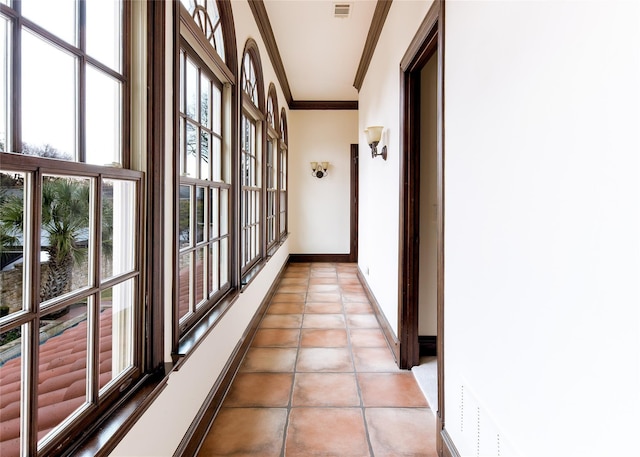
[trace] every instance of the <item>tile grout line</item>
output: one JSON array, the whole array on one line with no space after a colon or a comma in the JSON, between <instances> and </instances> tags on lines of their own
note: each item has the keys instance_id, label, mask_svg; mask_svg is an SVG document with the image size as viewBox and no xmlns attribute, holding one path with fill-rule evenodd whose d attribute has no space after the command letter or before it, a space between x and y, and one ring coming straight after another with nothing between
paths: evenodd
<instances>
[{"instance_id":1,"label":"tile grout line","mask_svg":"<svg viewBox=\"0 0 640 457\"><path fill-rule=\"evenodd\" d=\"M342 287L339 283L342 309L345 320L345 324L347 336L347 343L350 352L354 370L354 375L358 396L360 400L360 407L363 423L365 435L370 456L374 456L373 448L370 437L369 430L366 418L366 411L359 378L358 374L359 374L355 361L355 357L351 337L351 329L348 323L348 318L343 295Z\"/></svg>"}]
</instances>

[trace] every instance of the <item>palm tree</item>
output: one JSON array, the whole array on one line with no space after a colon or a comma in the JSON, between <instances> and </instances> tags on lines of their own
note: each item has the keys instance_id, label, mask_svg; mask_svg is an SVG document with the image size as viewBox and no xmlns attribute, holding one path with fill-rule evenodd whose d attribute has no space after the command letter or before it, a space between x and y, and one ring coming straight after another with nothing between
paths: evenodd
<instances>
[{"instance_id":1,"label":"palm tree","mask_svg":"<svg viewBox=\"0 0 640 457\"><path fill-rule=\"evenodd\" d=\"M40 299L45 301L67 292L70 286L74 264L81 261L86 255L86 248L81 241L89 237L89 226L90 194L89 181L63 177L45 177L42 184L42 209L41 216L42 244L41 249L48 254L48 268L41 282ZM23 234L24 206L22 195L10 195L0 199L0 252L18 243Z\"/></svg>"},{"instance_id":2,"label":"palm tree","mask_svg":"<svg viewBox=\"0 0 640 457\"><path fill-rule=\"evenodd\" d=\"M81 181L68 178L46 178L43 183L42 190L42 231L47 234L48 242L46 246L42 246L42 250L48 253L49 261L49 266L46 277L41 285L41 301L45 301L58 296L67 291L72 279L73 266L85 258L86 254L86 247L80 244L83 234L88 240L89 220L90 191L88 181Z\"/></svg>"}]
</instances>

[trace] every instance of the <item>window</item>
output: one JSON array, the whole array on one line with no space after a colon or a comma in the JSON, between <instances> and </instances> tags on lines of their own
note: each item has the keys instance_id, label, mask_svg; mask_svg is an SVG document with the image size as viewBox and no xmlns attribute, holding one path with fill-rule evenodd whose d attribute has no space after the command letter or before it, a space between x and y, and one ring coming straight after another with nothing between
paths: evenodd
<instances>
[{"instance_id":1,"label":"window","mask_svg":"<svg viewBox=\"0 0 640 457\"><path fill-rule=\"evenodd\" d=\"M123 3L117 1L84 3L82 9L76 1L54 2L28 2L20 2L21 9L3 8L0 14L0 32L5 39L0 64L3 85L0 121L0 151L11 152L102 165L128 166L127 146L122 139L123 126L127 124L125 105L127 101L125 87ZM13 100L8 94L19 95Z\"/></svg>"},{"instance_id":2,"label":"window","mask_svg":"<svg viewBox=\"0 0 640 457\"><path fill-rule=\"evenodd\" d=\"M288 205L287 192L288 179L287 175L288 163L287 159L288 155L288 133L287 128L286 113L284 108L282 108L280 119L280 135L278 167L279 210L279 235L281 240L287 236L288 229L287 212Z\"/></svg>"},{"instance_id":3,"label":"window","mask_svg":"<svg viewBox=\"0 0 640 457\"><path fill-rule=\"evenodd\" d=\"M261 91L262 83L262 78L260 70L256 43L250 40L245 51L242 63L242 84L243 100L242 104L240 154L241 192L240 207L240 256L241 272L244 276L263 257L263 242L264 238L263 229L263 184L262 180L263 168L262 145L263 137L263 95Z\"/></svg>"},{"instance_id":4,"label":"window","mask_svg":"<svg viewBox=\"0 0 640 457\"><path fill-rule=\"evenodd\" d=\"M3 429L0 435L0 454L7 457L44 455L55 449L63 439L79 434L100 415L104 413L141 372L142 360L141 210L142 174L129 169L128 143L123 136L128 102L126 64L125 18L129 18L127 2L5 2L0 9L0 32L2 36L0 115L0 386Z\"/></svg>"},{"instance_id":5,"label":"window","mask_svg":"<svg viewBox=\"0 0 640 457\"><path fill-rule=\"evenodd\" d=\"M269 89L269 95L267 99L267 136L266 173L266 215L265 219L266 223L266 243L268 252L273 248L278 239L278 165L277 161L278 155L278 141L277 98L275 87L272 82Z\"/></svg>"},{"instance_id":6,"label":"window","mask_svg":"<svg viewBox=\"0 0 640 457\"><path fill-rule=\"evenodd\" d=\"M195 317L199 308L218 297L229 289L230 247L229 219L230 195L230 178L228 170L228 158L222 146L222 86L204 66L195 60L183 48L180 52L180 69L181 81L179 135L180 149L179 226L178 233L179 255L179 298L178 315L181 325Z\"/></svg>"},{"instance_id":7,"label":"window","mask_svg":"<svg viewBox=\"0 0 640 457\"><path fill-rule=\"evenodd\" d=\"M223 59L226 54L221 11L220 5L212 0L202 1L182 0L179 59L178 146L175 153L179 156L179 175L176 193L177 217L177 251L176 281L178 285L176 299L174 349L179 341L207 311L213 308L232 287L233 279L231 272L232 235L230 231L232 208L231 147L228 140L231 136L231 98L233 75Z\"/></svg>"},{"instance_id":8,"label":"window","mask_svg":"<svg viewBox=\"0 0 640 457\"><path fill-rule=\"evenodd\" d=\"M208 42L224 62L225 58L225 46L222 22L218 6L215 0L180 0L194 20L194 22L203 33Z\"/></svg>"}]
</instances>

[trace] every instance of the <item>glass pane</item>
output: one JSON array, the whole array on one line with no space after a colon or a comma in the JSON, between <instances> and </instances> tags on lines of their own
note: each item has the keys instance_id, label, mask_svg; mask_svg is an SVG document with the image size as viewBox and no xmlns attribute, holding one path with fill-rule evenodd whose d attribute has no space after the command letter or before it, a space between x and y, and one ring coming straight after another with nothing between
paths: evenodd
<instances>
[{"instance_id":1,"label":"glass pane","mask_svg":"<svg viewBox=\"0 0 640 457\"><path fill-rule=\"evenodd\" d=\"M195 8L195 1L193 0L181 0L181 2L187 9L192 14Z\"/></svg>"},{"instance_id":2,"label":"glass pane","mask_svg":"<svg viewBox=\"0 0 640 457\"><path fill-rule=\"evenodd\" d=\"M44 176L42 184L42 207L41 248L46 254L46 263L42 265L41 301L46 301L91 284L89 273L88 248L90 240L90 179L65 177Z\"/></svg>"},{"instance_id":3,"label":"glass pane","mask_svg":"<svg viewBox=\"0 0 640 457\"><path fill-rule=\"evenodd\" d=\"M25 210L24 185L25 175L21 173L4 172L0 172L0 318L23 309L25 281L28 276L24 267L25 258L23 226L25 222L24 218Z\"/></svg>"},{"instance_id":4,"label":"glass pane","mask_svg":"<svg viewBox=\"0 0 640 457\"><path fill-rule=\"evenodd\" d=\"M121 83L91 66L87 66L86 81L86 163L101 165L122 164L121 142L121 128L122 124L121 109Z\"/></svg>"},{"instance_id":5,"label":"glass pane","mask_svg":"<svg viewBox=\"0 0 640 457\"><path fill-rule=\"evenodd\" d=\"M203 74L201 75L200 102L200 106L201 110L200 115L200 123L207 128L211 128L211 85L211 80Z\"/></svg>"},{"instance_id":6,"label":"glass pane","mask_svg":"<svg viewBox=\"0 0 640 457\"><path fill-rule=\"evenodd\" d=\"M191 60L187 58L185 79L186 85L186 115L190 118L196 120L198 119L197 114L198 92L197 88L198 84L198 70Z\"/></svg>"},{"instance_id":7,"label":"glass pane","mask_svg":"<svg viewBox=\"0 0 640 457\"><path fill-rule=\"evenodd\" d=\"M88 339L87 318L87 303L79 302L42 317L40 323L39 336L40 344L39 348L38 395L37 404L38 408L37 423L38 439L42 437L64 421L69 416L86 402L87 392L87 343Z\"/></svg>"},{"instance_id":8,"label":"glass pane","mask_svg":"<svg viewBox=\"0 0 640 457\"><path fill-rule=\"evenodd\" d=\"M228 272L229 270L228 244L229 238L225 238L220 241L220 286L224 285L228 282L229 278Z\"/></svg>"},{"instance_id":9,"label":"glass pane","mask_svg":"<svg viewBox=\"0 0 640 457\"><path fill-rule=\"evenodd\" d=\"M21 371L22 351L21 338L24 326L0 333L0 407L2 423L2 432L0 436L0 455L10 457L18 457L20 452L20 428L21 412L20 408L21 394Z\"/></svg>"},{"instance_id":10,"label":"glass pane","mask_svg":"<svg viewBox=\"0 0 640 457\"><path fill-rule=\"evenodd\" d=\"M195 264L195 304L200 305L205 301L206 277L206 271L205 267L206 257L206 247L200 248L195 251L195 257L196 255Z\"/></svg>"},{"instance_id":11,"label":"glass pane","mask_svg":"<svg viewBox=\"0 0 640 457\"><path fill-rule=\"evenodd\" d=\"M22 35L22 131L23 139L22 150L26 154L72 160L76 159L76 60L69 54L23 30ZM49 3L58 7L58 1ZM44 4L48 2L37 2Z\"/></svg>"},{"instance_id":12,"label":"glass pane","mask_svg":"<svg viewBox=\"0 0 640 457\"><path fill-rule=\"evenodd\" d=\"M213 85L212 114L212 127L213 131L219 135L221 134L222 116L222 104L221 100L222 96L221 89L217 86Z\"/></svg>"},{"instance_id":13,"label":"glass pane","mask_svg":"<svg viewBox=\"0 0 640 457\"><path fill-rule=\"evenodd\" d=\"M205 189L202 187L197 187L196 190L196 231L196 243L204 241L205 227Z\"/></svg>"},{"instance_id":14,"label":"glass pane","mask_svg":"<svg viewBox=\"0 0 640 457\"><path fill-rule=\"evenodd\" d=\"M0 16L0 91L0 152L8 152L11 146L7 144L9 128L8 123L9 115L8 106L9 94L11 90L9 86L9 67L8 58L11 44L10 35L10 23L4 17Z\"/></svg>"},{"instance_id":15,"label":"glass pane","mask_svg":"<svg viewBox=\"0 0 640 457\"><path fill-rule=\"evenodd\" d=\"M211 135L203 130L201 130L200 141L200 179L207 180L211 180L210 171L210 155Z\"/></svg>"},{"instance_id":16,"label":"glass pane","mask_svg":"<svg viewBox=\"0 0 640 457\"><path fill-rule=\"evenodd\" d=\"M220 192L220 236L227 235L229 232L229 189L221 189Z\"/></svg>"},{"instance_id":17,"label":"glass pane","mask_svg":"<svg viewBox=\"0 0 640 457\"><path fill-rule=\"evenodd\" d=\"M213 295L213 294L219 290L219 251L219 243L213 243L210 247L209 251L210 253L210 272L209 276L210 282L209 296Z\"/></svg>"},{"instance_id":18,"label":"glass pane","mask_svg":"<svg viewBox=\"0 0 640 457\"><path fill-rule=\"evenodd\" d=\"M221 166L222 168L221 157L221 139L217 137L212 137L212 149L211 153L212 171L212 179L215 181L222 181L222 173Z\"/></svg>"},{"instance_id":19,"label":"glass pane","mask_svg":"<svg viewBox=\"0 0 640 457\"><path fill-rule=\"evenodd\" d=\"M122 39L122 6L121 2L115 1L86 1L86 45L87 53L109 67L117 71L121 70L121 56L120 52L122 47L121 43Z\"/></svg>"},{"instance_id":20,"label":"glass pane","mask_svg":"<svg viewBox=\"0 0 640 457\"><path fill-rule=\"evenodd\" d=\"M210 189L209 210L209 239L213 239L219 237L219 225L218 221L219 217L219 195L218 197L219 191L217 188Z\"/></svg>"},{"instance_id":21,"label":"glass pane","mask_svg":"<svg viewBox=\"0 0 640 457\"><path fill-rule=\"evenodd\" d=\"M24 16L71 44L76 44L77 14L76 6L77 2L74 0L58 0L54 1L48 0L24 0L21 2L22 8L22 12Z\"/></svg>"},{"instance_id":22,"label":"glass pane","mask_svg":"<svg viewBox=\"0 0 640 457\"><path fill-rule=\"evenodd\" d=\"M179 298L178 309L179 319L181 319L189 313L190 307L192 290L191 285L191 263L192 253L190 252L180 256L179 265Z\"/></svg>"},{"instance_id":23,"label":"glass pane","mask_svg":"<svg viewBox=\"0 0 640 457\"><path fill-rule=\"evenodd\" d=\"M180 158L180 175L186 175L186 171L185 166L186 166L185 159L185 141L186 137L185 128L185 121L181 116L179 123L180 124L179 129L179 136Z\"/></svg>"},{"instance_id":24,"label":"glass pane","mask_svg":"<svg viewBox=\"0 0 640 457\"><path fill-rule=\"evenodd\" d=\"M99 389L103 388L112 380L117 379L120 374L133 365L134 347L134 326L135 284L134 279L130 279L102 292L101 296L99 326Z\"/></svg>"},{"instance_id":25,"label":"glass pane","mask_svg":"<svg viewBox=\"0 0 640 457\"><path fill-rule=\"evenodd\" d=\"M102 186L102 219L101 228L102 236L101 277L102 281L114 276L134 270L135 264L135 223L137 211L136 198L136 182L105 179Z\"/></svg>"},{"instance_id":26,"label":"glass pane","mask_svg":"<svg viewBox=\"0 0 640 457\"><path fill-rule=\"evenodd\" d=\"M285 231L286 227L286 199L287 197L286 192L280 192L280 232L282 233Z\"/></svg>"},{"instance_id":27,"label":"glass pane","mask_svg":"<svg viewBox=\"0 0 640 457\"><path fill-rule=\"evenodd\" d=\"M197 129L195 125L187 121L186 130L186 167L185 172L188 176L197 177L197 173L198 147Z\"/></svg>"},{"instance_id":28,"label":"glass pane","mask_svg":"<svg viewBox=\"0 0 640 457\"><path fill-rule=\"evenodd\" d=\"M191 227L191 186L180 186L179 205L179 247L181 248L190 246L191 240L190 225Z\"/></svg>"},{"instance_id":29,"label":"glass pane","mask_svg":"<svg viewBox=\"0 0 640 457\"><path fill-rule=\"evenodd\" d=\"M182 48L180 51L179 73L180 75L179 86L180 90L179 95L179 109L180 113L185 114L185 94L184 90L185 86L185 67L186 53Z\"/></svg>"}]
</instances>

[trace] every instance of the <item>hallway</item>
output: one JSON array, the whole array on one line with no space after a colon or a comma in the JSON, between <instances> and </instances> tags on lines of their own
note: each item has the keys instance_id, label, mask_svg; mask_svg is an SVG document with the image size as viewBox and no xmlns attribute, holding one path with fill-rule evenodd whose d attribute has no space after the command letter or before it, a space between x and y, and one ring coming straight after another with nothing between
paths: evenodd
<instances>
[{"instance_id":1,"label":"hallway","mask_svg":"<svg viewBox=\"0 0 640 457\"><path fill-rule=\"evenodd\" d=\"M288 265L237 375L198 455L204 457L228 455L281 456L376 456L435 456L435 418L411 372L398 369L358 277L356 264L295 263Z\"/></svg>"}]
</instances>

